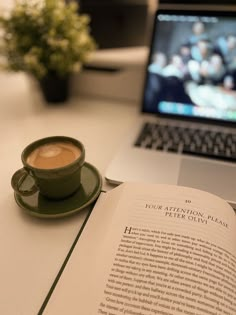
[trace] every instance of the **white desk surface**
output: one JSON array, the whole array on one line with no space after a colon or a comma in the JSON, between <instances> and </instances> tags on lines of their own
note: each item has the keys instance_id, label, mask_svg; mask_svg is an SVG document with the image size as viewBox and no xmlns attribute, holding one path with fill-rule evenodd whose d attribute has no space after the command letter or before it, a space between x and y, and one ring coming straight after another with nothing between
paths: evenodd
<instances>
[{"instance_id":1,"label":"white desk surface","mask_svg":"<svg viewBox=\"0 0 236 315\"><path fill-rule=\"evenodd\" d=\"M78 138L84 143L86 150L86 161L96 166L102 175L121 141L138 112L138 104L125 104L121 101L117 101L80 97L72 97L69 102L61 106L47 105L43 102L41 96L36 87L24 74L12 74L0 73L0 130L1 158L0 162L1 174L0 221L0 248L1 252L0 267L0 314L9 315L28 315L37 314L81 226L86 216L88 209L84 210L76 215L64 219L52 220L38 219L25 214L15 203L10 182L13 172L22 167L20 155L24 147L34 140L51 135L64 135ZM104 180L104 189L112 188Z\"/></svg>"}]
</instances>

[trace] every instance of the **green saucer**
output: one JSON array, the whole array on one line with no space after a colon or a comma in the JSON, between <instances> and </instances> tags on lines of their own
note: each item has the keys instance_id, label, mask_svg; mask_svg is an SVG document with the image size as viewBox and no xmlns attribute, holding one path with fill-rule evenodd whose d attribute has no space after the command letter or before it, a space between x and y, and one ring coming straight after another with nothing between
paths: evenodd
<instances>
[{"instance_id":1,"label":"green saucer","mask_svg":"<svg viewBox=\"0 0 236 315\"><path fill-rule=\"evenodd\" d=\"M41 218L56 218L68 216L76 213L80 211L89 205L96 200L100 193L102 185L102 179L97 169L89 163L85 163L81 171L81 185L78 191L71 196L65 199L57 201L48 199L44 197L39 193L35 193L34 195L28 197L24 197L19 195L15 193L15 199L17 204L28 214ZM27 178L24 184L27 185ZM30 181L29 179L28 185L30 185Z\"/></svg>"}]
</instances>

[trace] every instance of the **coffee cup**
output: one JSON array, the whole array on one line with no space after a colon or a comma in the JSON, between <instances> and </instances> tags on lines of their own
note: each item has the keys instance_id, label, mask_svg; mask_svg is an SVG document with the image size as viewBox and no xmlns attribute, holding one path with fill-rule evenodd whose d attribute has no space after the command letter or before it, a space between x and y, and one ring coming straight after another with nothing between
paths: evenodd
<instances>
[{"instance_id":1,"label":"coffee cup","mask_svg":"<svg viewBox=\"0 0 236 315\"><path fill-rule=\"evenodd\" d=\"M50 199L63 199L70 196L79 189L81 178L81 169L85 160L85 150L83 144L79 141L73 138L64 136L54 136L52 137L42 138L28 145L23 151L21 157L23 167L14 173L11 180L11 184L16 193L22 196L29 196L39 192L41 195ZM31 183L33 184L24 185L27 179L27 183Z\"/></svg>"}]
</instances>

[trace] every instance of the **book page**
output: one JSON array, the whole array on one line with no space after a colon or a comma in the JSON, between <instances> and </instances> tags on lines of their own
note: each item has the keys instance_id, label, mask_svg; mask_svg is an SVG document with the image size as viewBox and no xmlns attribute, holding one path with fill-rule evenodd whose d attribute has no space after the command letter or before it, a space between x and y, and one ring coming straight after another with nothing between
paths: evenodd
<instances>
[{"instance_id":1,"label":"book page","mask_svg":"<svg viewBox=\"0 0 236 315\"><path fill-rule=\"evenodd\" d=\"M79 241L69 262L45 310L45 314L92 314L117 315L121 314L140 315L161 314L165 315L180 314L198 315L203 314L236 314L235 298L236 294L236 250L235 246L236 226L235 214L231 207L221 199L210 194L193 189L176 186L127 183L108 193L103 202L93 212L94 217L93 226L102 226L103 219L108 215L109 219L104 220L104 230L96 234L96 240L87 242L86 235L92 235L94 230L89 228L89 222L83 238ZM85 249L91 250L90 254L84 255Z\"/></svg>"}]
</instances>

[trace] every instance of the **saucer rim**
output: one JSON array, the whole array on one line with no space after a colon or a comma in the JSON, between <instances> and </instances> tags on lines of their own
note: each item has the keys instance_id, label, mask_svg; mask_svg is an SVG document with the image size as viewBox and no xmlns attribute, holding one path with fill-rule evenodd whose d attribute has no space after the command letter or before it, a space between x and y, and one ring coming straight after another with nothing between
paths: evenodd
<instances>
[{"instance_id":1,"label":"saucer rim","mask_svg":"<svg viewBox=\"0 0 236 315\"><path fill-rule=\"evenodd\" d=\"M71 216L81 211L88 206L94 202L99 196L101 192L102 186L102 177L97 168L93 165L91 163L85 162L82 168L86 167L92 169L95 177L98 183L98 187L97 188L87 202L77 208L75 208L67 212L62 212L54 214L48 214L44 213L42 214L32 210L30 207L27 207L25 201L23 204L22 201L22 196L18 195L15 191L14 194L15 201L20 208L26 213L31 216L44 219L53 219L62 218L66 217Z\"/></svg>"}]
</instances>

